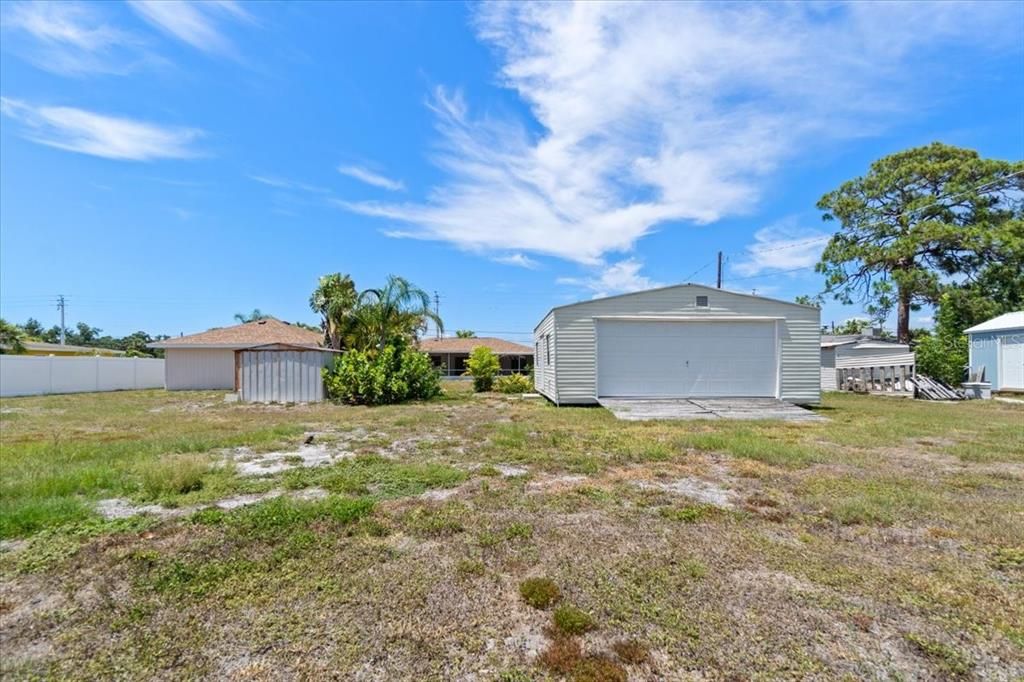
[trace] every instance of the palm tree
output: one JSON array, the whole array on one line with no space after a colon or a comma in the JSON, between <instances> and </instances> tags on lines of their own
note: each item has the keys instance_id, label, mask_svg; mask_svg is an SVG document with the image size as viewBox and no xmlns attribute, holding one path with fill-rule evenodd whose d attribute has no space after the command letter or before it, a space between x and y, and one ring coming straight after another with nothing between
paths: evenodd
<instances>
[{"instance_id":1,"label":"palm tree","mask_svg":"<svg viewBox=\"0 0 1024 682\"><path fill-rule=\"evenodd\" d=\"M333 273L319 278L317 287L309 298L310 309L322 316L322 328L328 345L334 349L341 349L353 325L353 315L358 303L359 297L352 279L347 275Z\"/></svg>"},{"instance_id":2,"label":"palm tree","mask_svg":"<svg viewBox=\"0 0 1024 682\"><path fill-rule=\"evenodd\" d=\"M476 336L475 332L471 330L460 329L455 332L457 338L475 338Z\"/></svg>"},{"instance_id":3,"label":"palm tree","mask_svg":"<svg viewBox=\"0 0 1024 682\"><path fill-rule=\"evenodd\" d=\"M21 328L0 318L0 349L0 353L7 352L14 354L21 354L27 352L23 342L26 340L26 334Z\"/></svg>"},{"instance_id":4,"label":"palm tree","mask_svg":"<svg viewBox=\"0 0 1024 682\"><path fill-rule=\"evenodd\" d=\"M420 332L425 331L428 321L434 322L439 330L443 330L443 323L435 311L431 309L429 294L401 277L391 275L383 288L364 290L359 297L359 306L355 312L356 332L356 345L364 349L380 348L398 339L414 340Z\"/></svg>"},{"instance_id":5,"label":"palm tree","mask_svg":"<svg viewBox=\"0 0 1024 682\"><path fill-rule=\"evenodd\" d=\"M254 308L250 314L238 313L234 314L234 319L241 323L248 323L270 318L271 316L263 313L259 308Z\"/></svg>"}]
</instances>

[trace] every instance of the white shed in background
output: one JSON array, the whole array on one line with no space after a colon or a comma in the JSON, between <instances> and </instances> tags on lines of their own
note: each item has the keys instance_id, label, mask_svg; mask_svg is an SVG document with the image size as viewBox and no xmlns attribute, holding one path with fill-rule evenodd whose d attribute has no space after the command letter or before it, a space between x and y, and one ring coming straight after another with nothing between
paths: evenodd
<instances>
[{"instance_id":1,"label":"white shed in background","mask_svg":"<svg viewBox=\"0 0 1024 682\"><path fill-rule=\"evenodd\" d=\"M851 335L821 337L821 387L823 391L839 391L838 378L839 370L864 370L866 376L873 369L878 371L883 377L887 371L895 377L913 376L915 372L915 356L909 345L868 336Z\"/></svg>"},{"instance_id":2,"label":"white shed in background","mask_svg":"<svg viewBox=\"0 0 1024 682\"><path fill-rule=\"evenodd\" d=\"M299 403L324 401L325 397L322 369L329 366L340 352L318 347L281 344L271 344L252 348L235 351L235 388L242 401L268 403Z\"/></svg>"}]
</instances>

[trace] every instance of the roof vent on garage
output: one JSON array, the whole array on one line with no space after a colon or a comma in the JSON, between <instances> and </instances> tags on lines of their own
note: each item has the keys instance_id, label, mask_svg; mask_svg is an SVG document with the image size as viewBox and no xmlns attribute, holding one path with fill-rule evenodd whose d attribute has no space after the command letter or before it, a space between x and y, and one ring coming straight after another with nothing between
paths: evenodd
<instances>
[{"instance_id":1,"label":"roof vent on garage","mask_svg":"<svg viewBox=\"0 0 1024 682\"><path fill-rule=\"evenodd\" d=\"M696 296L696 307L709 307L709 301L708 296L702 295L698 295L700 296Z\"/></svg>"}]
</instances>

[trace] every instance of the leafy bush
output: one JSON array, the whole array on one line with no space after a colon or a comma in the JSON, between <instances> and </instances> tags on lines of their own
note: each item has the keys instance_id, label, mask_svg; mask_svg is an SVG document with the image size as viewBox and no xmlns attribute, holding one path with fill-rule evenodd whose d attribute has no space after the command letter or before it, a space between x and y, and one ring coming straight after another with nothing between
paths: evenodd
<instances>
[{"instance_id":1,"label":"leafy bush","mask_svg":"<svg viewBox=\"0 0 1024 682\"><path fill-rule=\"evenodd\" d=\"M508 394L525 393L529 392L533 390L533 383L527 375L519 374L513 374L511 375L498 377L494 382L494 389L499 392Z\"/></svg>"},{"instance_id":2,"label":"leafy bush","mask_svg":"<svg viewBox=\"0 0 1024 682\"><path fill-rule=\"evenodd\" d=\"M536 608L541 609L547 608L561 599L561 593L557 585L551 580L547 578L531 578L521 582L519 590L521 596L526 603Z\"/></svg>"},{"instance_id":3,"label":"leafy bush","mask_svg":"<svg viewBox=\"0 0 1024 682\"><path fill-rule=\"evenodd\" d=\"M579 635L591 630L596 626L594 619L586 612L576 607L569 605L562 605L555 609L553 616L553 620L556 627L563 633L570 635Z\"/></svg>"},{"instance_id":4,"label":"leafy bush","mask_svg":"<svg viewBox=\"0 0 1024 682\"><path fill-rule=\"evenodd\" d=\"M497 355L489 348L485 346L475 347L466 363L467 370L465 374L473 377L474 392L483 392L492 390L495 378L500 370L500 361Z\"/></svg>"},{"instance_id":5,"label":"leafy bush","mask_svg":"<svg viewBox=\"0 0 1024 682\"><path fill-rule=\"evenodd\" d=\"M329 397L333 400L354 404L376 405L397 403L409 400L423 400L435 397L441 393L440 376L426 354L398 345L388 345L381 349L368 351L350 350L337 360L333 368L325 368L323 372L325 385Z\"/></svg>"},{"instance_id":6,"label":"leafy bush","mask_svg":"<svg viewBox=\"0 0 1024 682\"><path fill-rule=\"evenodd\" d=\"M951 336L933 335L927 335L919 338L914 347L916 367L917 372L926 376L940 380L954 387L958 386L965 378L964 368L968 363L968 344L967 337L962 335Z\"/></svg>"}]
</instances>

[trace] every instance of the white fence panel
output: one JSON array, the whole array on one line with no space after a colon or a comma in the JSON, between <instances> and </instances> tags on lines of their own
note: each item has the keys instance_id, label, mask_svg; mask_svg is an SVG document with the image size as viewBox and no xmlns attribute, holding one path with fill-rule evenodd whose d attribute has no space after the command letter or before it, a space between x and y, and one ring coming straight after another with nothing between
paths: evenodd
<instances>
[{"instance_id":1,"label":"white fence panel","mask_svg":"<svg viewBox=\"0 0 1024 682\"><path fill-rule=\"evenodd\" d=\"M160 388L164 386L164 360L148 358L125 358L0 355L0 396L5 397L62 393L93 392Z\"/></svg>"}]
</instances>

